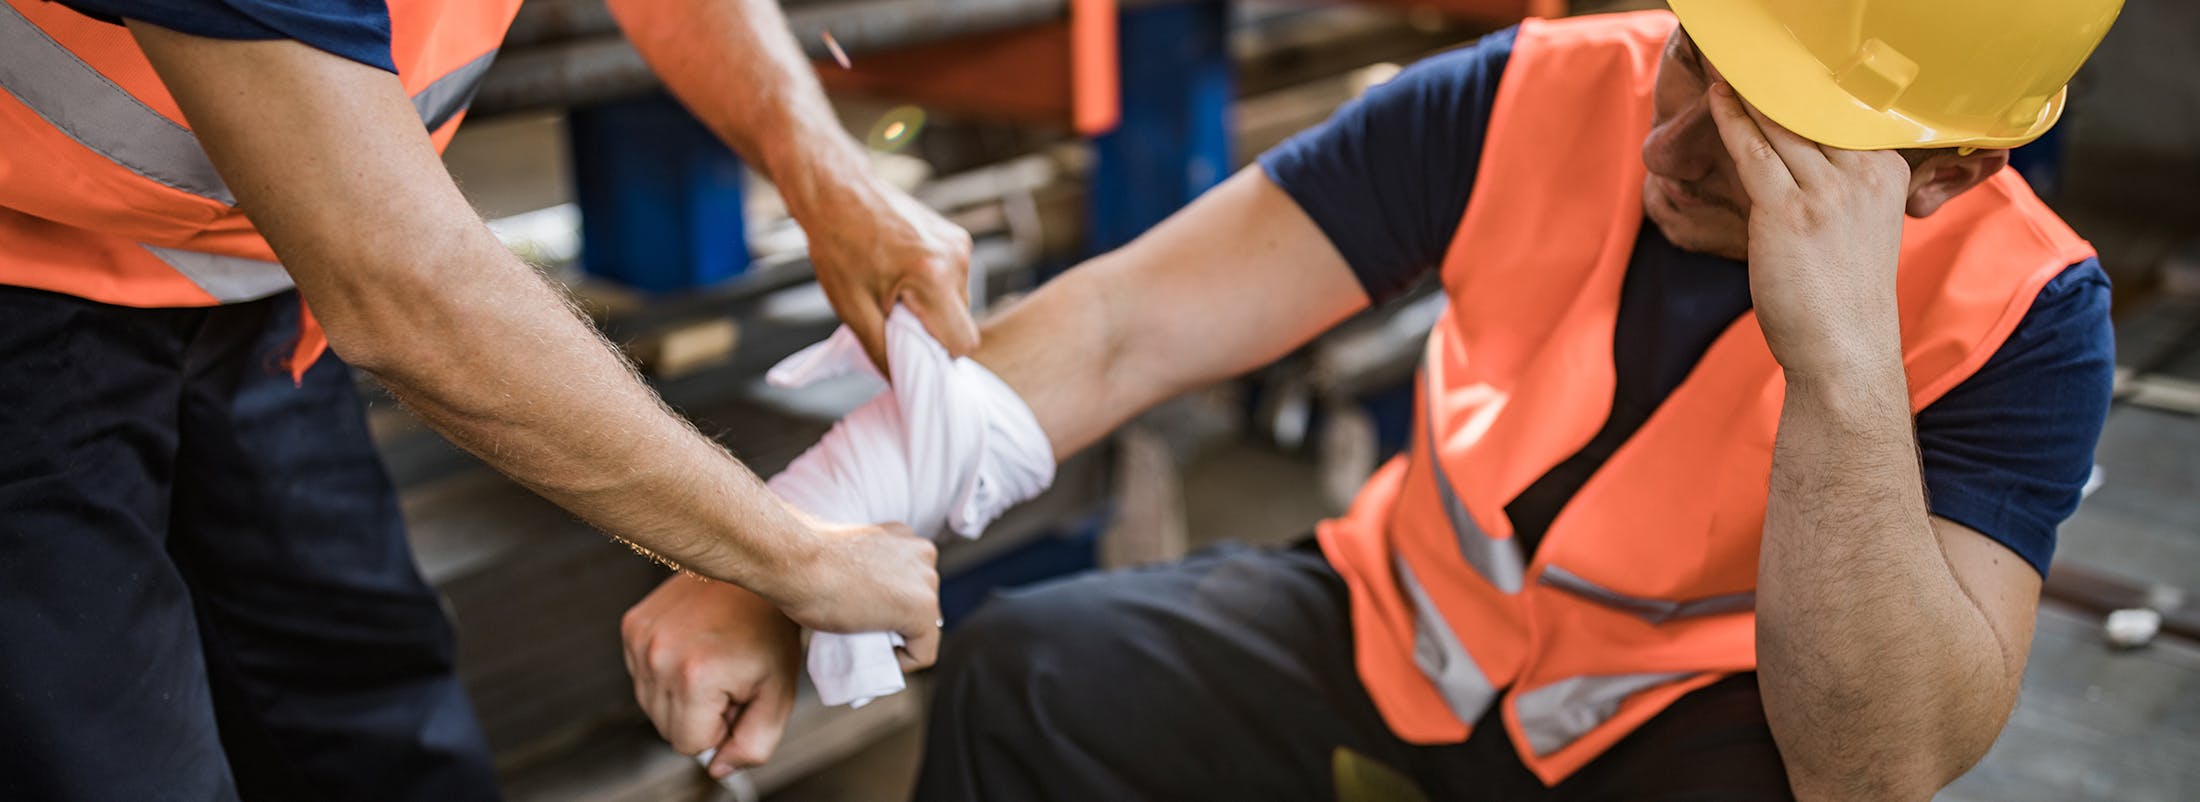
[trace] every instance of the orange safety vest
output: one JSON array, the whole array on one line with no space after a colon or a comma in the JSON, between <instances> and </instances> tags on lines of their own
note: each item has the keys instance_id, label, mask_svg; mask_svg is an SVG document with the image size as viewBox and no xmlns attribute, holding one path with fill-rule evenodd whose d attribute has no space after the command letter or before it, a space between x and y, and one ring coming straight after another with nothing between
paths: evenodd
<instances>
[{"instance_id":1,"label":"orange safety vest","mask_svg":"<svg viewBox=\"0 0 2200 802\"><path fill-rule=\"evenodd\" d=\"M1641 145L1651 125L1653 84L1673 16L1659 11L1522 23L1495 101L1474 191L1441 270L1449 301L1426 346L1411 449L1381 468L1342 517L1321 524L1323 552L1350 586L1358 672L1389 727L1407 742L1457 743L1494 702L1526 767L1553 786L1687 692L1756 665L1753 608L1771 457L1785 384L1752 313L1725 329L1682 384L1579 490L1554 520L1531 559L1524 558L1503 507L1539 477L1583 447L1607 419L1614 392L1613 339L1622 281L1643 215ZM1906 221L1898 282L1902 338L1913 412L1922 409L1977 370L2000 346L2050 279L2093 252L2006 169L1930 217Z\"/></svg>"},{"instance_id":2,"label":"orange safety vest","mask_svg":"<svg viewBox=\"0 0 2200 802\"><path fill-rule=\"evenodd\" d=\"M111 304L138 307L195 307L254 300L289 290L293 283L206 157L176 104L127 30L42 0L8 0L0 12L0 157L0 284L43 289ZM449 142L519 5L519 0L390 0L391 54L400 79L439 151ZM327 345L309 313L290 367L301 376Z\"/></svg>"}]
</instances>

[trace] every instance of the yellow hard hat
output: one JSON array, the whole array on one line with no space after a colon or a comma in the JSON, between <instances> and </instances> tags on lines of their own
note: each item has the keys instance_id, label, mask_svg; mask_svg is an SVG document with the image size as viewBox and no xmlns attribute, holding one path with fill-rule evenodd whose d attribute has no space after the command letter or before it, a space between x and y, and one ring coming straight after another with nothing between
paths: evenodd
<instances>
[{"instance_id":1,"label":"yellow hard hat","mask_svg":"<svg viewBox=\"0 0 2200 802\"><path fill-rule=\"evenodd\" d=\"M1669 0L1669 5L1704 56L1740 94L1771 119L1805 137L1830 146L1856 150L1954 146L1984 148L2015 147L2039 137L2060 118L2068 81L2100 42L2121 8L2122 0Z\"/></svg>"}]
</instances>

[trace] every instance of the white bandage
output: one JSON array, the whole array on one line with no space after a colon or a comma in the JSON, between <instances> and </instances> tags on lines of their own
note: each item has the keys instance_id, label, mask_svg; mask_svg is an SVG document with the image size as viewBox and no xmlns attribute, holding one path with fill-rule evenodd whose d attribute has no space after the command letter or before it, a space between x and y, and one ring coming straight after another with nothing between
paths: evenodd
<instances>
[{"instance_id":1,"label":"white bandage","mask_svg":"<svg viewBox=\"0 0 2200 802\"><path fill-rule=\"evenodd\" d=\"M838 422L822 439L767 483L787 502L820 520L848 524L906 522L919 536L936 537L945 529L973 538L1009 507L1038 495L1052 483L1055 467L1051 445L1027 404L1007 384L975 360L951 358L912 314L898 306L885 323L892 386ZM813 634L807 668L823 703L860 705L906 687L894 651L902 643L898 634L883 633ZM795 387L856 372L878 375L851 331L843 327L827 339L788 357L766 375L773 385Z\"/></svg>"}]
</instances>

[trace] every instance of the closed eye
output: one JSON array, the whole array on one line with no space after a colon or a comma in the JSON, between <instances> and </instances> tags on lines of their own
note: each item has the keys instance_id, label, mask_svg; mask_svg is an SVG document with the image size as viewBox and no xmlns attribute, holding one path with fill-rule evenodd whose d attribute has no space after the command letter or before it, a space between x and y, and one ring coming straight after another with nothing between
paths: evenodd
<instances>
[{"instance_id":1,"label":"closed eye","mask_svg":"<svg viewBox=\"0 0 2200 802\"><path fill-rule=\"evenodd\" d=\"M1707 68L1702 56L1691 38L1684 30L1681 35L1673 38L1670 48L1674 59L1684 64L1699 82L1708 82Z\"/></svg>"}]
</instances>

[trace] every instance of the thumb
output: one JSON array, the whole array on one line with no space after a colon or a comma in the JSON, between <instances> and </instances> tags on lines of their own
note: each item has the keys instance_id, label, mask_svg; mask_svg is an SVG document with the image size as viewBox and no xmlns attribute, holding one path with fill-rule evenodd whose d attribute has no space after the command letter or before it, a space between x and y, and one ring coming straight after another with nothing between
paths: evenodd
<instances>
[{"instance_id":1,"label":"thumb","mask_svg":"<svg viewBox=\"0 0 2200 802\"><path fill-rule=\"evenodd\" d=\"M968 310L967 288L963 286L948 286L944 278L905 284L900 294L902 302L909 307L926 329L952 357L966 356L976 350L980 340L979 330Z\"/></svg>"},{"instance_id":2,"label":"thumb","mask_svg":"<svg viewBox=\"0 0 2200 802\"><path fill-rule=\"evenodd\" d=\"M728 736L719 746L710 768L712 776L721 777L733 770L758 766L769 760L783 736L786 724L792 710L794 694L772 686L766 689L754 700L736 713Z\"/></svg>"},{"instance_id":3,"label":"thumb","mask_svg":"<svg viewBox=\"0 0 2200 802\"><path fill-rule=\"evenodd\" d=\"M862 345L866 355L883 377L891 378L886 347L884 311L881 307L877 298L867 292L855 294L846 304L834 304L843 322Z\"/></svg>"},{"instance_id":4,"label":"thumb","mask_svg":"<svg viewBox=\"0 0 2200 802\"><path fill-rule=\"evenodd\" d=\"M937 625L920 627L915 633L903 633L904 645L896 648L896 656L901 668L905 673L920 670L933 664L937 657L941 634Z\"/></svg>"}]
</instances>

